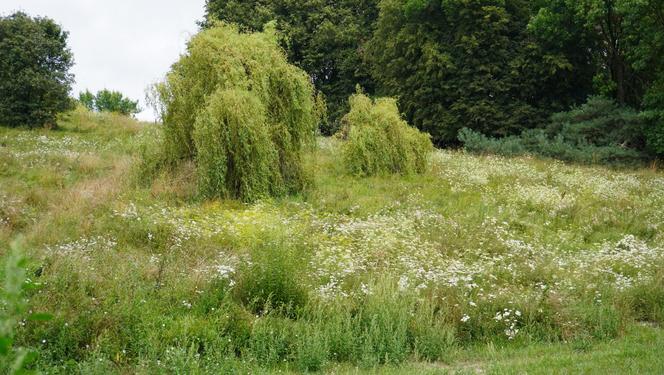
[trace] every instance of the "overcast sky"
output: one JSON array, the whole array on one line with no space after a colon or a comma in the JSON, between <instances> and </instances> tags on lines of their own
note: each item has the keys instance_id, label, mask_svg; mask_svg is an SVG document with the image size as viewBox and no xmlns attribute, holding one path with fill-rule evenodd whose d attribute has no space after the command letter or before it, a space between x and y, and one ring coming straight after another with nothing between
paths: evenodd
<instances>
[{"instance_id":1,"label":"overcast sky","mask_svg":"<svg viewBox=\"0 0 664 375\"><path fill-rule=\"evenodd\" d=\"M198 29L196 22L203 18L205 0L12 0L0 0L0 15L6 16L19 9L31 15L49 16L69 32L69 45L75 57L74 73L76 81L73 93L76 97L81 90L89 89L94 92L104 88L120 91L134 100L139 99L144 110L138 117L145 120L152 120L155 116L150 109L146 109L144 97L145 87L163 77L171 65L185 49L186 42Z\"/></svg>"}]
</instances>

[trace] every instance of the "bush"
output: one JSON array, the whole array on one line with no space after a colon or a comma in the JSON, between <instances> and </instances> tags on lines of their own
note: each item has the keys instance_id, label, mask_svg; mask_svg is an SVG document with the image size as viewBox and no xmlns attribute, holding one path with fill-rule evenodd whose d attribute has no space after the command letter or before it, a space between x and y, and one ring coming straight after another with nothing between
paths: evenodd
<instances>
[{"instance_id":1,"label":"bush","mask_svg":"<svg viewBox=\"0 0 664 375\"><path fill-rule=\"evenodd\" d=\"M467 151L480 154L485 153L495 154L507 156L514 156L526 154L527 151L522 141L519 137L512 136L499 139L495 138L489 138L482 134L474 131L468 128L462 128L459 132L459 140L463 143L464 147Z\"/></svg>"},{"instance_id":2,"label":"bush","mask_svg":"<svg viewBox=\"0 0 664 375\"><path fill-rule=\"evenodd\" d=\"M73 64L73 56L67 45L68 33L64 31L53 20L46 18L33 18L23 13L19 12L7 17L0 17L0 124L13 127L20 126L38 127L43 126L56 126L56 115L73 108L73 103L69 96L74 77L69 71Z\"/></svg>"},{"instance_id":3,"label":"bush","mask_svg":"<svg viewBox=\"0 0 664 375\"><path fill-rule=\"evenodd\" d=\"M359 176L368 176L391 173L397 173L405 175L416 173L422 173L426 170L428 158L433 149L429 135L409 126L401 117L398 110L396 100L389 98L381 98L374 101L362 93L358 93L350 97L350 111L343 119L343 127L339 135L347 139L342 149L345 166L349 173Z\"/></svg>"},{"instance_id":4,"label":"bush","mask_svg":"<svg viewBox=\"0 0 664 375\"><path fill-rule=\"evenodd\" d=\"M175 166L187 160L195 160L202 194L206 197L235 198L252 201L264 196L300 192L304 190L310 179L303 166L303 154L307 146L313 145L316 126L321 114L316 101L313 87L306 73L288 63L278 44L272 27L267 27L264 33L241 34L235 26L219 24L198 34L189 42L188 51L174 66L164 82L155 87L164 124L164 143L161 151L168 165Z\"/></svg>"},{"instance_id":5,"label":"bush","mask_svg":"<svg viewBox=\"0 0 664 375\"><path fill-rule=\"evenodd\" d=\"M627 107L621 107L613 100L601 97L590 97L586 103L567 112L553 114L550 125L546 128L549 136L561 135L564 142L581 147L587 146L606 147L617 147L633 149L643 149L644 144L643 135L643 123L637 112Z\"/></svg>"},{"instance_id":6,"label":"bush","mask_svg":"<svg viewBox=\"0 0 664 375\"><path fill-rule=\"evenodd\" d=\"M647 156L641 151L645 147L643 123L642 117L636 112L628 108L619 107L613 100L592 96L585 105L567 112L559 113L553 116L550 124L544 129L532 129L523 131L520 136L513 136L502 138L490 138L466 128L460 131L458 137L467 151L475 153L485 153L512 156L529 154L559 159L564 161L591 164L635 165L643 162Z\"/></svg>"},{"instance_id":7,"label":"bush","mask_svg":"<svg viewBox=\"0 0 664 375\"><path fill-rule=\"evenodd\" d=\"M650 112L646 114L652 122L646 131L647 140L649 149L656 155L660 157L664 157L664 110L659 113Z\"/></svg>"}]
</instances>

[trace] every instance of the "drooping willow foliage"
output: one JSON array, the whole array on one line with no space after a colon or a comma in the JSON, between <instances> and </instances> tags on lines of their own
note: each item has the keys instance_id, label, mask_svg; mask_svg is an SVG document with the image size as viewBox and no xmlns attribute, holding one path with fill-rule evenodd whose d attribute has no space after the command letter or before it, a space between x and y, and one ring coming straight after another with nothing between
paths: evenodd
<instances>
[{"instance_id":1,"label":"drooping willow foliage","mask_svg":"<svg viewBox=\"0 0 664 375\"><path fill-rule=\"evenodd\" d=\"M349 173L359 176L368 176L393 173L406 175L426 172L428 158L433 150L433 146L429 134L423 133L412 127L402 119L397 106L397 100L390 98L381 98L373 100L360 92L350 97L350 111L342 120L343 126L340 133L346 140L342 147L344 163Z\"/></svg>"},{"instance_id":2,"label":"drooping willow foliage","mask_svg":"<svg viewBox=\"0 0 664 375\"><path fill-rule=\"evenodd\" d=\"M266 27L265 33L241 34L235 26L220 24L201 32L189 42L187 52L172 68L165 81L155 87L164 124L163 156L167 165L175 166L184 161L195 160L200 191L205 197L234 198L250 201L267 196L275 196L302 191L310 180L303 165L303 154L307 147L314 144L315 129L322 114L311 83L306 73L287 62L284 52L278 45L273 27Z\"/></svg>"}]
</instances>

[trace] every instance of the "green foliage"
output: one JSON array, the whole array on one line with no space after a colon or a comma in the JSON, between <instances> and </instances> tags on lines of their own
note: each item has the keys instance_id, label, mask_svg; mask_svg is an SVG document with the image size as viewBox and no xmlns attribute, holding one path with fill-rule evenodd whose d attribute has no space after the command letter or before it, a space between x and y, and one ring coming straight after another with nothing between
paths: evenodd
<instances>
[{"instance_id":1,"label":"green foliage","mask_svg":"<svg viewBox=\"0 0 664 375\"><path fill-rule=\"evenodd\" d=\"M57 114L71 109L73 105L69 97L73 76L69 71L73 64L73 56L67 45L68 33L64 31L53 20L46 18L33 18L21 12L0 18L0 125L13 127L20 126L38 127L47 126L55 126Z\"/></svg>"},{"instance_id":2,"label":"green foliage","mask_svg":"<svg viewBox=\"0 0 664 375\"><path fill-rule=\"evenodd\" d=\"M138 104L138 101L133 101L123 96L123 94L117 91L112 91L105 89L97 92L97 95L93 94L88 90L79 94L79 102L90 110L95 110L99 112L113 112L128 116L133 116L141 111Z\"/></svg>"},{"instance_id":3,"label":"green foliage","mask_svg":"<svg viewBox=\"0 0 664 375\"><path fill-rule=\"evenodd\" d=\"M653 124L646 130L647 142L650 149L654 153L660 157L664 156L664 115L660 114L655 114L652 112L647 113L651 115L650 120L653 120Z\"/></svg>"},{"instance_id":4,"label":"green foliage","mask_svg":"<svg viewBox=\"0 0 664 375\"><path fill-rule=\"evenodd\" d=\"M421 130L429 132L437 145L456 144L456 135L462 126L493 136L517 134L524 129L535 127L554 110L562 110L569 101L567 91L571 86L567 77L568 63L549 55L530 39L527 29L530 13L527 3L519 0L496 1L492 0L416 1L384 0L380 2L380 14L375 33L369 47L373 75L378 85L378 93L400 98L400 105L408 121Z\"/></svg>"},{"instance_id":5,"label":"green foliage","mask_svg":"<svg viewBox=\"0 0 664 375\"><path fill-rule=\"evenodd\" d=\"M268 314L267 316L257 319L254 323L252 329L251 338L249 342L248 353L255 361L264 366L273 366L281 362L285 362L289 359L292 349L292 334L290 320Z\"/></svg>"},{"instance_id":6,"label":"green foliage","mask_svg":"<svg viewBox=\"0 0 664 375\"><path fill-rule=\"evenodd\" d=\"M322 137L315 157L317 190L305 197L288 197L247 205L235 201L197 202L173 196L179 180L158 180L146 187L126 180L142 140L158 138L159 125L138 124L129 117L88 112L81 109L61 121L59 131L0 128L0 232L0 246L24 232L34 258L43 266L28 275L40 284L39 292L29 294L31 310L58 312L53 321L16 327L14 347L35 348L41 356L29 367L44 373L192 373L197 374L289 372L302 371L392 373L441 371L493 371L493 365L509 365L509 372L592 372L598 365L610 373L617 365L621 372L661 373L664 311L663 211L662 172L651 169L612 170L608 168L569 165L535 158L503 159L437 149L432 157L428 174L358 178L342 172L341 140ZM294 313L286 308L254 308L242 291L268 301L269 291L301 291L282 293L280 306L289 306L303 292L307 297ZM622 365L626 351L634 361ZM555 356L543 362L542 354ZM16 217L26 223L16 227Z\"/></svg>"},{"instance_id":7,"label":"green foliage","mask_svg":"<svg viewBox=\"0 0 664 375\"><path fill-rule=\"evenodd\" d=\"M637 112L627 107L620 106L613 100L600 97L590 97L586 103L579 107L566 112L559 113L552 116L551 122L546 131L551 135L561 135L565 141L574 145L615 146L639 150L643 148L643 128L641 120Z\"/></svg>"},{"instance_id":8,"label":"green foliage","mask_svg":"<svg viewBox=\"0 0 664 375\"><path fill-rule=\"evenodd\" d=\"M521 0L460 0L444 1L424 0L340 1L318 0L297 1L285 0L208 0L206 6L207 19L202 25L209 27L215 18L239 24L244 30L262 30L265 23L276 19L281 39L290 61L303 68L328 101L330 122L323 121L319 127L325 135L337 132L343 114L348 110L345 98L358 83L372 94L399 98L400 108L408 122L432 135L433 142L439 145L456 145L458 132L463 126L494 138L516 135L527 129L540 127L553 114L583 103L591 94L614 98L619 104L642 110L651 123L649 149L661 154L660 136L662 125L657 119L662 108L648 104L648 98L661 92L656 83L662 73L664 57L664 34L663 0L539 0L530 2Z\"/></svg>"},{"instance_id":9,"label":"green foliage","mask_svg":"<svg viewBox=\"0 0 664 375\"><path fill-rule=\"evenodd\" d=\"M294 317L305 305L307 301L307 293L303 286L302 274L298 267L298 263L293 261L297 255L293 250L288 248L286 244L273 243L259 247L253 251L251 265L243 269L234 292L241 302L255 313L275 311Z\"/></svg>"},{"instance_id":10,"label":"green foliage","mask_svg":"<svg viewBox=\"0 0 664 375\"><path fill-rule=\"evenodd\" d=\"M94 111L95 109L95 96L93 93L88 90L79 93L79 102L86 108L90 111Z\"/></svg>"},{"instance_id":11,"label":"green foliage","mask_svg":"<svg viewBox=\"0 0 664 375\"><path fill-rule=\"evenodd\" d=\"M265 109L261 101L248 91L232 90L214 92L208 101L208 106L198 115L193 137L198 151L196 158L197 167L202 171L199 181L201 193L206 196L217 196L242 197L248 201L271 195L280 195L283 184L278 170L272 167L280 162L277 150L270 137L270 133L265 116Z\"/></svg>"},{"instance_id":12,"label":"green foliage","mask_svg":"<svg viewBox=\"0 0 664 375\"><path fill-rule=\"evenodd\" d=\"M350 112L342 119L343 125L340 135L347 138L342 149L345 167L349 173L359 176L369 176L381 174L396 173L406 175L416 173L423 173L427 168L428 160L433 148L429 135L409 126L407 122L402 119L397 107L396 99L384 98L373 100L362 93L358 93L350 97Z\"/></svg>"},{"instance_id":13,"label":"green foliage","mask_svg":"<svg viewBox=\"0 0 664 375\"><path fill-rule=\"evenodd\" d=\"M17 326L20 320L27 318L33 321L44 321L51 318L46 314L31 314L27 316L27 307L26 292L33 286L26 276L26 261L17 241L11 244L11 251L6 255L3 272L4 280L0 294L0 372L11 375L16 374L27 374L26 367L37 358L37 353L23 348L15 348L14 343Z\"/></svg>"},{"instance_id":14,"label":"green foliage","mask_svg":"<svg viewBox=\"0 0 664 375\"><path fill-rule=\"evenodd\" d=\"M328 104L330 121L321 122L320 129L323 134L328 135L335 133L339 126L339 121L347 111L347 97L354 92L355 85L359 84L369 90L373 89L373 82L370 78L369 68L364 58L364 43L370 39L374 22L377 17L377 0L308 0L302 1L280 0L207 0L206 5L207 20L202 24L206 27L213 26L213 19L238 24L243 30L254 31L261 31L267 22L276 21L276 26L282 37L281 42L291 62L305 70L310 76L316 88L324 94Z\"/></svg>"},{"instance_id":15,"label":"green foliage","mask_svg":"<svg viewBox=\"0 0 664 375\"><path fill-rule=\"evenodd\" d=\"M271 195L275 196L303 191L309 180L303 164L303 151L313 143L316 125L321 115L309 78L303 71L287 63L282 50L278 47L274 31L250 34L241 34L236 27L221 24L201 32L190 41L187 54L176 63L164 82L156 86L163 111L164 133L163 155L167 163L173 166L187 160L195 160L202 194L207 197L237 198L248 201Z\"/></svg>"},{"instance_id":16,"label":"green foliage","mask_svg":"<svg viewBox=\"0 0 664 375\"><path fill-rule=\"evenodd\" d=\"M543 83L550 95L557 95L565 106L582 103L586 98L594 93L596 88L597 61L594 52L598 47L599 41L593 31L588 29L586 22L579 14L578 2L571 0L545 0L533 2L533 14L527 26L528 34L539 47L543 50L544 58L550 61L556 61L559 66L564 68L559 70Z\"/></svg>"},{"instance_id":17,"label":"green foliage","mask_svg":"<svg viewBox=\"0 0 664 375\"><path fill-rule=\"evenodd\" d=\"M566 60L571 64L573 71L581 73L577 77L582 86L587 86L589 77L593 79L595 93L612 97L620 104L640 108L644 106L644 96L656 89L654 85L663 67L661 62L664 57L664 19L663 14L664 4L663 0L619 0L615 1L593 0L574 1L570 0L544 0L539 2L539 12L530 25L534 36L552 55Z\"/></svg>"},{"instance_id":18,"label":"green foliage","mask_svg":"<svg viewBox=\"0 0 664 375\"><path fill-rule=\"evenodd\" d=\"M612 100L599 97L591 97L585 104L568 112L556 113L546 129L536 129L523 131L520 136L505 137L501 139L491 138L466 128L459 131L459 140L463 143L466 150L476 153L488 153L509 156L531 154L554 158L566 161L593 164L615 164L628 165L639 164L645 160L646 155L641 152L644 147L643 122L640 115L635 111L618 105Z\"/></svg>"},{"instance_id":19,"label":"green foliage","mask_svg":"<svg viewBox=\"0 0 664 375\"><path fill-rule=\"evenodd\" d=\"M484 154L484 153L501 155L506 156L514 156L523 155L528 152L520 137L511 136L502 138L491 138L481 133L472 130L468 128L462 128L459 132L458 137L464 148L467 151L478 154Z\"/></svg>"},{"instance_id":20,"label":"green foliage","mask_svg":"<svg viewBox=\"0 0 664 375\"><path fill-rule=\"evenodd\" d=\"M644 97L644 104L645 110L641 113L646 125L645 133L647 146L649 150L660 157L664 157L664 71Z\"/></svg>"},{"instance_id":21,"label":"green foliage","mask_svg":"<svg viewBox=\"0 0 664 375\"><path fill-rule=\"evenodd\" d=\"M625 0L611 1L589 0L580 1L562 0L542 0L540 13L531 23L534 33L539 39L559 40L564 42L546 45L551 54L567 59L576 70L584 71L581 82L592 76L596 93L612 97L618 102L643 111L641 115L646 124L645 134L646 142L639 148L656 155L664 155L664 101L662 97L664 68L664 2L660 0Z\"/></svg>"}]
</instances>

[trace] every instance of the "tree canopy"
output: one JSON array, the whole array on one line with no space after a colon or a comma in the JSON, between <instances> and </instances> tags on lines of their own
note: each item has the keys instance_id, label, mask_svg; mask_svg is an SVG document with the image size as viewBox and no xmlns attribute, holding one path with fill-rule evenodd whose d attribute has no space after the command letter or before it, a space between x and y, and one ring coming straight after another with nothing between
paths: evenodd
<instances>
[{"instance_id":1,"label":"tree canopy","mask_svg":"<svg viewBox=\"0 0 664 375\"><path fill-rule=\"evenodd\" d=\"M310 76L315 86L326 97L330 122L322 124L321 131L325 134L335 133L341 118L348 110L348 96L354 93L356 84L360 84L366 91L373 92L374 83L370 76L368 64L364 56L364 45L371 38L373 26L378 13L377 0L212 0L208 0L206 6L207 20L202 23L206 28L216 19L237 24L244 30L253 31L261 31L266 23L276 20L276 26L281 35L280 44L285 50L290 62L304 69Z\"/></svg>"},{"instance_id":2,"label":"tree canopy","mask_svg":"<svg viewBox=\"0 0 664 375\"><path fill-rule=\"evenodd\" d=\"M539 2L539 12L531 23L535 35L545 42L545 46L551 53L567 60L574 70L582 73L579 77L586 86L592 78L592 92L615 99L619 105L626 105L643 111L642 115L648 123L645 131L648 145L655 152L664 155L664 0L544 0Z\"/></svg>"},{"instance_id":3,"label":"tree canopy","mask_svg":"<svg viewBox=\"0 0 664 375\"><path fill-rule=\"evenodd\" d=\"M49 18L31 17L21 12L0 18L0 125L37 127L44 126L56 126L56 115L73 107L69 96L74 77L69 71L73 64L73 56L67 45L68 33Z\"/></svg>"},{"instance_id":4,"label":"tree canopy","mask_svg":"<svg viewBox=\"0 0 664 375\"><path fill-rule=\"evenodd\" d=\"M310 181L302 159L305 148L313 144L315 130L320 114L313 86L305 72L288 63L282 49L278 47L276 35L272 26L261 33L240 33L236 26L216 24L196 35L189 43L186 54L174 65L163 83L157 85L156 89L163 108L164 135L163 156L167 165L176 165L188 160L196 162L200 191L205 197L236 198L248 201L302 191Z\"/></svg>"},{"instance_id":5,"label":"tree canopy","mask_svg":"<svg viewBox=\"0 0 664 375\"><path fill-rule=\"evenodd\" d=\"M281 44L291 62L303 68L326 97L330 114L330 124L321 126L323 133L332 134L348 109L346 98L358 83L370 95L398 97L400 110L410 123L431 134L437 145L455 145L458 131L464 126L492 137L516 135L527 129L545 127L551 115L581 105L591 96L601 95L639 111L647 121L651 148L664 143L663 55L664 47L664 0L364 0L360 1L302 0L207 0L205 27L215 18L234 23L247 30L262 30L264 23L276 20Z\"/></svg>"},{"instance_id":6,"label":"tree canopy","mask_svg":"<svg viewBox=\"0 0 664 375\"><path fill-rule=\"evenodd\" d=\"M439 145L454 144L460 128L465 127L495 136L511 135L523 129L539 126L553 110L563 108L575 95L576 88L570 83L573 76L568 62L549 54L532 39L527 27L532 14L527 2L519 0L467 0L427 1L383 0L380 4L380 14L374 35L369 47L374 77L378 83L380 93L398 97L408 120L421 129L430 133Z\"/></svg>"}]
</instances>

